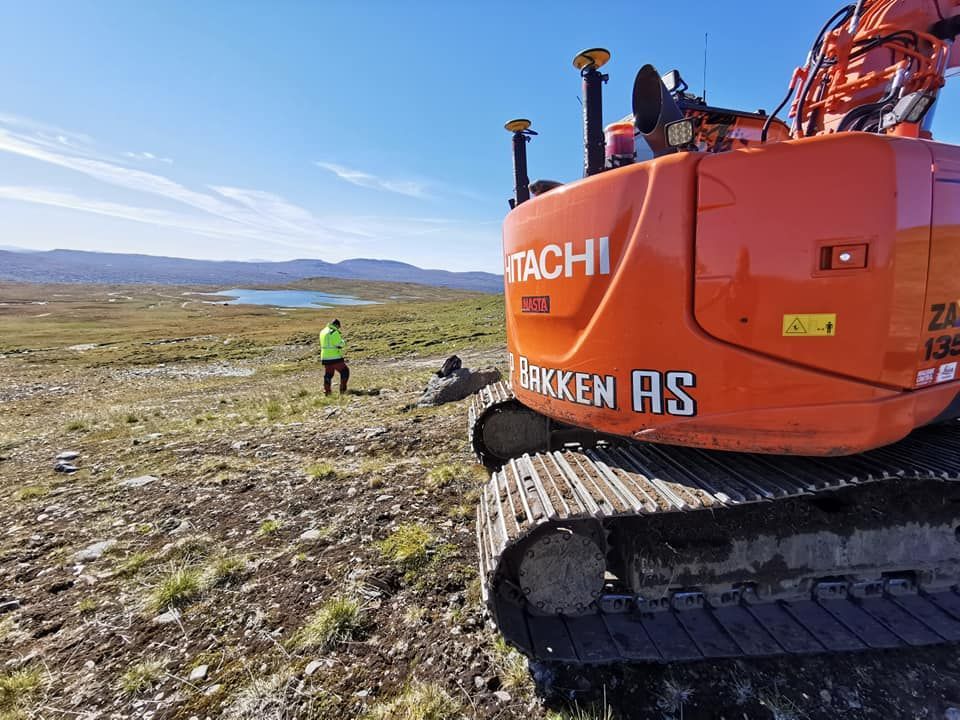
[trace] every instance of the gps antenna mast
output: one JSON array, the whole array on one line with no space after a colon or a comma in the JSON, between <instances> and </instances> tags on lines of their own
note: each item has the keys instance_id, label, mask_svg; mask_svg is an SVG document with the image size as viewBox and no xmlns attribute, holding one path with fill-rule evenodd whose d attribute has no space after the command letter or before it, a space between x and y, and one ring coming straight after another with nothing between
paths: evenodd
<instances>
[{"instance_id":1,"label":"gps antenna mast","mask_svg":"<svg viewBox=\"0 0 960 720\"><path fill-rule=\"evenodd\" d=\"M515 191L515 196L508 201L511 209L530 199L530 193L527 163L526 143L538 133L530 129L531 123L529 119L519 118L508 121L504 126L506 130L512 134L513 160Z\"/></svg>"},{"instance_id":2,"label":"gps antenna mast","mask_svg":"<svg viewBox=\"0 0 960 720\"><path fill-rule=\"evenodd\" d=\"M703 82L702 99L705 104L707 101L707 60L708 38L708 32L705 32L704 39L704 50L703 73Z\"/></svg>"}]
</instances>

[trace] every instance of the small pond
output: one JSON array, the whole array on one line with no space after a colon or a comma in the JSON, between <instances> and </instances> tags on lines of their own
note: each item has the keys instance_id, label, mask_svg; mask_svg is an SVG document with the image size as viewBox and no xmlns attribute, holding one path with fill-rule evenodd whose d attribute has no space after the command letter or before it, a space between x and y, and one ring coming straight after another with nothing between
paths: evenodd
<instances>
[{"instance_id":1,"label":"small pond","mask_svg":"<svg viewBox=\"0 0 960 720\"><path fill-rule=\"evenodd\" d=\"M347 305L361 305L378 304L374 301L362 300L351 296L339 295L307 290L262 290L254 289L234 288L209 294L230 298L226 304L242 304L265 305L289 308L318 307L327 307Z\"/></svg>"}]
</instances>

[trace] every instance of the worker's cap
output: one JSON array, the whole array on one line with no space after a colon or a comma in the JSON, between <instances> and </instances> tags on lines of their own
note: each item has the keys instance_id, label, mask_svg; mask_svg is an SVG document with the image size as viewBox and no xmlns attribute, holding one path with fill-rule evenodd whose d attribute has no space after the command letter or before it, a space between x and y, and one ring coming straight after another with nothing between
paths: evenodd
<instances>
[{"instance_id":1,"label":"worker's cap","mask_svg":"<svg viewBox=\"0 0 960 720\"><path fill-rule=\"evenodd\" d=\"M338 328L342 325L338 319L334 319L330 324Z\"/></svg>"}]
</instances>

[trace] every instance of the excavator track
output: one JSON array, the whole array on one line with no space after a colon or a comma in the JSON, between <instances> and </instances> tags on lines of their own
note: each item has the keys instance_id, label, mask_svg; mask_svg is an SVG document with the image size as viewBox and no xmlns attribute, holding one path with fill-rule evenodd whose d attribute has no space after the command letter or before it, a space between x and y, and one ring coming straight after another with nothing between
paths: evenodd
<instances>
[{"instance_id":1,"label":"excavator track","mask_svg":"<svg viewBox=\"0 0 960 720\"><path fill-rule=\"evenodd\" d=\"M482 389L472 397L468 413L468 433L474 451L481 463L491 470L495 470L512 458L527 453L550 450L567 446L592 447L599 442L618 439L558 422L529 409L516 400L511 388L504 382L497 382Z\"/></svg>"},{"instance_id":2,"label":"excavator track","mask_svg":"<svg viewBox=\"0 0 960 720\"><path fill-rule=\"evenodd\" d=\"M960 642L960 423L923 428L897 444L854 456L835 458L786 457L712 451L625 441L586 448L545 450L513 458L493 473L481 496L476 526L484 601L506 640L533 659L584 664L639 662L669 663L709 659L855 651ZM476 399L470 415L476 421L495 407L500 414L520 406L506 388L492 388L487 398Z\"/></svg>"}]
</instances>

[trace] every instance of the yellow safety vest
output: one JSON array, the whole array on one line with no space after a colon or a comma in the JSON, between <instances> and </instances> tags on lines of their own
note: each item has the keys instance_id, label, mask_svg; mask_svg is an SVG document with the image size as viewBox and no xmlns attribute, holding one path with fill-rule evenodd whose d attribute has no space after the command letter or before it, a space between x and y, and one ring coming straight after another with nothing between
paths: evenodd
<instances>
[{"instance_id":1,"label":"yellow safety vest","mask_svg":"<svg viewBox=\"0 0 960 720\"><path fill-rule=\"evenodd\" d=\"M334 325L328 325L319 335L321 351L321 361L342 359L343 355L342 351L344 344L340 331Z\"/></svg>"}]
</instances>

